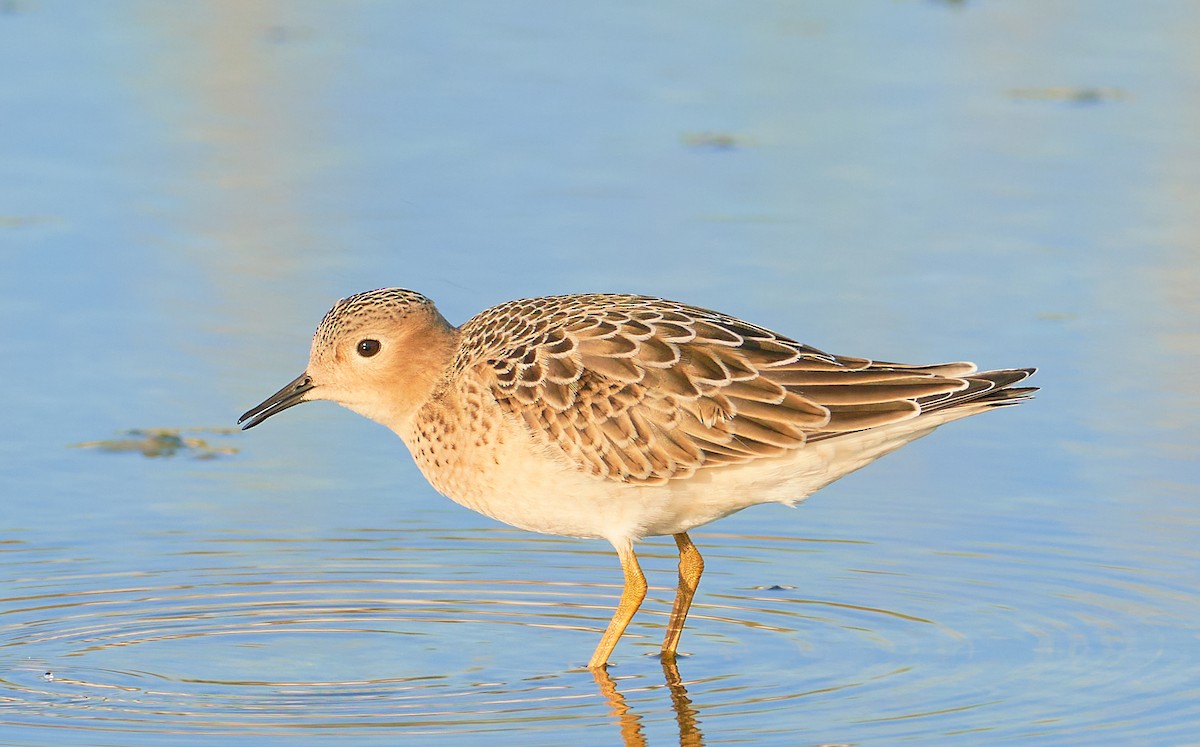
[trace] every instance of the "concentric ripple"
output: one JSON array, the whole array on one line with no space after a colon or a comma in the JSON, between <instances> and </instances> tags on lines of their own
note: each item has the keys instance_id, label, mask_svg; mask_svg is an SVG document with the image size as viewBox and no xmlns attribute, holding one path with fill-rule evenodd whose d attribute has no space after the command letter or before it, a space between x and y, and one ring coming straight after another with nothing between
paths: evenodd
<instances>
[{"instance_id":1,"label":"concentric ripple","mask_svg":"<svg viewBox=\"0 0 1200 747\"><path fill-rule=\"evenodd\" d=\"M367 531L317 540L215 539L157 556L158 566L132 570L57 548L5 544L2 554L13 580L0 604L0 724L31 734L75 729L124 735L117 743L162 743L164 735L288 737L327 733L366 739L420 734L427 739L516 732L524 744L554 744L578 734L605 734L633 745L666 734L738 731L764 743L788 741L814 725L840 723L845 737L995 731L1013 738L1048 732L1072 704L1061 684L1074 679L1109 710L1073 716L1103 734L1164 700L1130 703L1115 686L1107 703L1097 666L1117 676L1155 677L1152 695L1195 686L1190 669L1171 660L1172 626L1146 626L1147 593L1126 570L1074 563L1078 576L1038 579L1029 549L996 547L992 553L955 554L793 538L699 534L710 568L687 629L678 673L662 669L654 659L673 592L673 546L650 542L643 554L652 594L616 653L610 679L595 679L582 666L615 605L620 573L604 545L493 531L448 535ZM1136 661L1148 642L1129 640L1130 632L1161 636L1159 661ZM1052 692L1036 683L1053 666ZM1030 604L1013 606L1016 585ZM885 556L890 567L871 566L876 556Z\"/></svg>"}]
</instances>

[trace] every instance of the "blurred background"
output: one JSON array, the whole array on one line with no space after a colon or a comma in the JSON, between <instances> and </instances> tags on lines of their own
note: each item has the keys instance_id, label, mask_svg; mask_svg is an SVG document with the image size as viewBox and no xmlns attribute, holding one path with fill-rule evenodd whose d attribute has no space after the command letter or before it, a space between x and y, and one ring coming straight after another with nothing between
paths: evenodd
<instances>
[{"instance_id":1,"label":"blurred background","mask_svg":"<svg viewBox=\"0 0 1200 747\"><path fill-rule=\"evenodd\" d=\"M335 737L390 744L824 744L893 743L1188 744L1200 728L1200 506L1200 269L1200 6L1183 0L1010 2L908 0L720 3L143 2L0 1L0 321L0 744L301 744ZM675 677L654 659L674 587L674 544L656 538L643 549L652 592L601 681L582 669L620 594L620 568L608 544L531 535L495 524L435 494L390 432L326 403L304 406L246 434L230 430L239 414L302 372L313 327L337 298L384 285L424 292L454 324L509 298L580 291L646 292L731 313L834 353L922 363L967 359L986 367L1039 366L1037 401L949 426L821 492L797 509L757 507L692 533L708 564Z\"/></svg>"}]
</instances>

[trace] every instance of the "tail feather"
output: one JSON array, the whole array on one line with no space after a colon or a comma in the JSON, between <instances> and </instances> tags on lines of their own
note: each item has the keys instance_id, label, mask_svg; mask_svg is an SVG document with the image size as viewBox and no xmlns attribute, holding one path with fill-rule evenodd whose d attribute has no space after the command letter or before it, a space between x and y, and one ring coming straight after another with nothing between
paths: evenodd
<instances>
[{"instance_id":1,"label":"tail feather","mask_svg":"<svg viewBox=\"0 0 1200 747\"><path fill-rule=\"evenodd\" d=\"M1021 369L1004 369L974 373L961 377L968 382L967 388L946 394L941 394L915 400L921 409L921 414L968 405L1001 406L1015 404L1030 398L1033 392L1037 391L1037 387L1012 388L1014 384L1020 383L1034 374L1036 368L1023 368Z\"/></svg>"},{"instance_id":2,"label":"tail feather","mask_svg":"<svg viewBox=\"0 0 1200 747\"><path fill-rule=\"evenodd\" d=\"M1031 398L1037 387L1013 387L1036 373L1036 368L1002 369L975 373L973 365L963 363L938 366L912 366L907 369L931 375L940 375L933 372L949 368L970 366L970 373L959 373L954 377L966 383L965 387L954 391L935 394L908 400L917 406L913 415L894 424L900 426L899 431L913 433L907 440L923 435L943 423L996 407L1011 406ZM860 429L829 430L809 435L807 442L816 442L841 439L873 429L868 427ZM892 368L896 364L875 364Z\"/></svg>"}]
</instances>

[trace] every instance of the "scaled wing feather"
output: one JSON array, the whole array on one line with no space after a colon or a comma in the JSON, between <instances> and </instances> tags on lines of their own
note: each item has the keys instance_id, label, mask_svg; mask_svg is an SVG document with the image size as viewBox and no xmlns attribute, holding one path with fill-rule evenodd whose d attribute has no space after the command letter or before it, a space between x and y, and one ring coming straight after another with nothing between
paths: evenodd
<instances>
[{"instance_id":1,"label":"scaled wing feather","mask_svg":"<svg viewBox=\"0 0 1200 747\"><path fill-rule=\"evenodd\" d=\"M660 484L701 470L775 456L804 447L805 442L917 417L924 411L971 402L1023 379L1029 372L991 372L974 376L975 366L965 363L913 366L831 355L743 321L712 311L650 297L623 295L573 295L514 301L489 309L463 325L463 341L454 371L479 376L501 406L580 469L602 478L637 484ZM1006 404L1006 397L985 404Z\"/></svg>"}]
</instances>

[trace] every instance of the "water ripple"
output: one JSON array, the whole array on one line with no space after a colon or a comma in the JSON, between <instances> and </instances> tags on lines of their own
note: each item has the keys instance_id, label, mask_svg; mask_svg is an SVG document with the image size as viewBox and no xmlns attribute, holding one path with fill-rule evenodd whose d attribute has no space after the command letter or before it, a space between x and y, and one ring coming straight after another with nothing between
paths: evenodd
<instances>
[{"instance_id":1,"label":"water ripple","mask_svg":"<svg viewBox=\"0 0 1200 747\"><path fill-rule=\"evenodd\" d=\"M115 570L81 554L9 543L0 549L14 579L0 605L0 725L143 734L296 736L336 730L339 736L451 735L519 731L525 744L554 743L565 734L601 729L634 745L663 730L697 743L705 723L736 722L762 742L776 739L778 717L801 707L802 719L843 723L848 736L991 732L1026 738L1050 732L1078 698L1062 686L1072 681L1087 689L1091 713L1072 712L1072 719L1104 734L1150 709L1180 704L1177 692L1197 689L1188 658L1173 658L1179 629L1146 623L1168 613L1170 596L1123 568L1057 557L1055 577L1038 577L1036 553L1015 546L948 555L916 548L888 554L890 567L870 567L871 553L854 552L859 568L831 567L843 551L828 542L773 537L703 536L710 568L689 624L679 671L650 664L663 631L673 586L672 547L653 543L642 553L653 585L646 605L617 651L611 678L594 678L580 666L612 613L620 576L610 555L595 546L498 532L469 533L456 539L364 532L333 538L286 542L246 538L212 541L163 555L158 569ZM1131 704L1109 680L1146 677L1147 700ZM1037 683L1053 667L1053 692Z\"/></svg>"}]
</instances>

